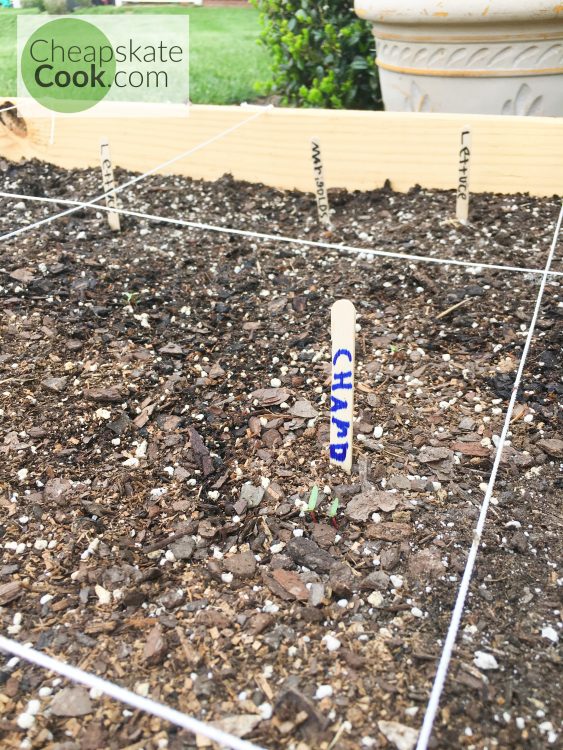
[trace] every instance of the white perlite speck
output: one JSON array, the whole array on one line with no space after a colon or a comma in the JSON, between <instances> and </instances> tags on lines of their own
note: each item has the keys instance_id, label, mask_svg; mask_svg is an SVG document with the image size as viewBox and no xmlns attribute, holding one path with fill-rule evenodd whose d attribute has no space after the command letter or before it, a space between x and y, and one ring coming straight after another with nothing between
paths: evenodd
<instances>
[{"instance_id":1,"label":"white perlite speck","mask_svg":"<svg viewBox=\"0 0 563 750\"><path fill-rule=\"evenodd\" d=\"M135 693L143 697L148 697L150 689L150 684L147 682L139 682L135 684L134 689Z\"/></svg>"},{"instance_id":2,"label":"white perlite speck","mask_svg":"<svg viewBox=\"0 0 563 750\"><path fill-rule=\"evenodd\" d=\"M553 643L557 643L559 639L559 635L554 628L550 626L545 626L547 627L542 628L541 634L543 638L545 638L553 642Z\"/></svg>"},{"instance_id":3,"label":"white perlite speck","mask_svg":"<svg viewBox=\"0 0 563 750\"><path fill-rule=\"evenodd\" d=\"M333 636L327 633L322 640L326 647L328 651L336 651L340 648L341 644L340 640Z\"/></svg>"},{"instance_id":4,"label":"white perlite speck","mask_svg":"<svg viewBox=\"0 0 563 750\"><path fill-rule=\"evenodd\" d=\"M377 608L381 607L384 601L384 598L381 592L375 591L368 596L367 600L369 604L373 607Z\"/></svg>"},{"instance_id":5,"label":"white perlite speck","mask_svg":"<svg viewBox=\"0 0 563 750\"><path fill-rule=\"evenodd\" d=\"M498 662L494 656L485 652L480 651L476 651L475 654L474 660L473 660L476 667L482 670L495 670L499 668Z\"/></svg>"},{"instance_id":6,"label":"white perlite speck","mask_svg":"<svg viewBox=\"0 0 563 750\"><path fill-rule=\"evenodd\" d=\"M95 587L95 592L101 605L108 605L111 601L111 592L107 590L98 583Z\"/></svg>"},{"instance_id":7,"label":"white perlite speck","mask_svg":"<svg viewBox=\"0 0 563 750\"><path fill-rule=\"evenodd\" d=\"M272 717L273 711L273 707L268 703L262 703L258 708L261 718L266 721Z\"/></svg>"},{"instance_id":8,"label":"white perlite speck","mask_svg":"<svg viewBox=\"0 0 563 750\"><path fill-rule=\"evenodd\" d=\"M414 750L418 736L418 732L412 728L395 721L391 721L379 720L378 725L379 729L389 742L392 742L398 750Z\"/></svg>"},{"instance_id":9,"label":"white perlite speck","mask_svg":"<svg viewBox=\"0 0 563 750\"><path fill-rule=\"evenodd\" d=\"M35 722L35 718L31 713L25 712L18 716L17 723L18 727L22 729L30 729Z\"/></svg>"},{"instance_id":10,"label":"white perlite speck","mask_svg":"<svg viewBox=\"0 0 563 750\"><path fill-rule=\"evenodd\" d=\"M34 716L38 713L41 707L41 705L40 701L36 699L33 699L29 701L26 709L26 713L28 713Z\"/></svg>"}]
</instances>

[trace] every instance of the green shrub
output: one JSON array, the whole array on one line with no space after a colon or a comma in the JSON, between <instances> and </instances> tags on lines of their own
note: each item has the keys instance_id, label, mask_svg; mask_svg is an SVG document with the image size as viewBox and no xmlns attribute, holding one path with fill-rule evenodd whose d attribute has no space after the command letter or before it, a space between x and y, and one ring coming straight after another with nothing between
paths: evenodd
<instances>
[{"instance_id":1,"label":"green shrub","mask_svg":"<svg viewBox=\"0 0 563 750\"><path fill-rule=\"evenodd\" d=\"M43 2L45 9L48 14L53 15L65 14L69 12L67 0L43 0Z\"/></svg>"},{"instance_id":2,"label":"green shrub","mask_svg":"<svg viewBox=\"0 0 563 750\"><path fill-rule=\"evenodd\" d=\"M45 11L45 6L43 0L21 0L21 8L26 9L35 8L41 11Z\"/></svg>"},{"instance_id":3,"label":"green shrub","mask_svg":"<svg viewBox=\"0 0 563 750\"><path fill-rule=\"evenodd\" d=\"M262 28L261 41L269 49L272 56L272 80L263 85L262 92L280 95L284 104L314 107L373 109L382 106L374 50L374 41L369 24L359 19L354 13L352 0L328 0L317 2L310 0L251 0L260 9Z\"/></svg>"},{"instance_id":4,"label":"green shrub","mask_svg":"<svg viewBox=\"0 0 563 750\"><path fill-rule=\"evenodd\" d=\"M52 15L65 14L72 13L77 8L86 8L92 5L91 0L32 0L32 2L43 5L46 12Z\"/></svg>"}]
</instances>

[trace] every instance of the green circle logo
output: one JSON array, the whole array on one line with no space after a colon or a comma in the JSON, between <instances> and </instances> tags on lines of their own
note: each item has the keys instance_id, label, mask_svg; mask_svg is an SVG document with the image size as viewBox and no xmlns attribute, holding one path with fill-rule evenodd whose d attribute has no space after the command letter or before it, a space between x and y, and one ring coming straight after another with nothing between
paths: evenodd
<instances>
[{"instance_id":1,"label":"green circle logo","mask_svg":"<svg viewBox=\"0 0 563 750\"><path fill-rule=\"evenodd\" d=\"M44 107L59 113L75 113L85 111L100 102L109 93L115 77L116 65L114 50L107 36L91 23L77 19L63 18L48 22L35 31L27 41L21 57L21 75L29 94Z\"/></svg>"}]
</instances>

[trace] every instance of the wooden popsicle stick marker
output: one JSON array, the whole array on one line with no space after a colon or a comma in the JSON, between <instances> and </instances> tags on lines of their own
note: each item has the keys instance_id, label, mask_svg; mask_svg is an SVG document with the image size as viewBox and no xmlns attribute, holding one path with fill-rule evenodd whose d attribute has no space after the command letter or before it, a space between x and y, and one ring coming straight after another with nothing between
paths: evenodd
<instances>
[{"instance_id":1,"label":"wooden popsicle stick marker","mask_svg":"<svg viewBox=\"0 0 563 750\"><path fill-rule=\"evenodd\" d=\"M102 175L103 189L106 194L106 206L109 208L118 208L117 197L115 191L115 184L113 171L110 154L109 144L107 139L102 139L100 146L101 163ZM107 212L108 223L112 231L120 231L120 217L118 213L112 212Z\"/></svg>"},{"instance_id":2,"label":"wooden popsicle stick marker","mask_svg":"<svg viewBox=\"0 0 563 750\"><path fill-rule=\"evenodd\" d=\"M468 224L470 191L470 169L472 150L472 139L469 127L464 127L461 132L460 148L458 158L458 178L456 208L456 217L459 222L464 225Z\"/></svg>"},{"instance_id":3,"label":"wooden popsicle stick marker","mask_svg":"<svg viewBox=\"0 0 563 750\"><path fill-rule=\"evenodd\" d=\"M324 172L320 142L318 138L311 138L311 150L315 188L319 223L327 230L332 230L332 225L330 219L330 210Z\"/></svg>"},{"instance_id":4,"label":"wooden popsicle stick marker","mask_svg":"<svg viewBox=\"0 0 563 750\"><path fill-rule=\"evenodd\" d=\"M351 301L343 299L333 303L331 310L332 366L330 413L330 461L347 473L351 474L352 462L355 354L356 316L355 308Z\"/></svg>"}]
</instances>

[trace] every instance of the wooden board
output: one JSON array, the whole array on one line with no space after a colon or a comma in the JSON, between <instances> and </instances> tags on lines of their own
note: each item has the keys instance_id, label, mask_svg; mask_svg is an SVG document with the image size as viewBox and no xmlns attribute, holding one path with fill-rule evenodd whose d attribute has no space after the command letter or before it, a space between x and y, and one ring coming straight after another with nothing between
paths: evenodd
<instances>
[{"instance_id":1,"label":"wooden board","mask_svg":"<svg viewBox=\"0 0 563 750\"><path fill-rule=\"evenodd\" d=\"M455 188L457 184L457 157L460 129L466 125L471 128L473 143L472 170L472 192L494 191L507 193L525 191L542 197L561 193L563 168L563 118L535 118L414 113L394 113L275 108L218 142L174 165L169 171L210 181L230 172L235 178L287 189L295 188L311 192L310 137L318 137L323 145L323 158L330 187L365 190L380 186L389 178L394 189L404 191L417 184L427 188ZM13 160L35 157L68 168L98 166L100 135L105 134L111 142L114 165L143 172L247 118L255 111L254 107L195 106L186 118L57 118L55 143L49 145L50 120L40 119L26 122L27 135L0 124L0 155Z\"/></svg>"}]
</instances>

